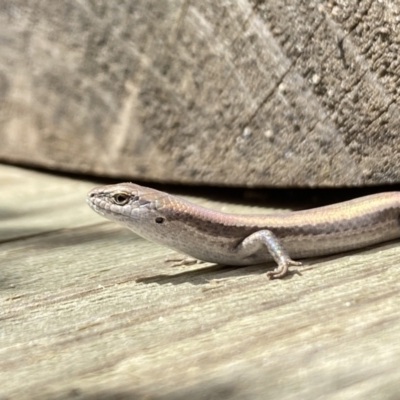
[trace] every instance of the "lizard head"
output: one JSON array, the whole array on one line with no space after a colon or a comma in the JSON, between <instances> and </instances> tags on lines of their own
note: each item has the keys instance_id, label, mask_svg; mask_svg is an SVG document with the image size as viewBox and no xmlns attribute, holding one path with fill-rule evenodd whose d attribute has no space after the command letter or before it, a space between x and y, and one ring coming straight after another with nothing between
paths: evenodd
<instances>
[{"instance_id":1,"label":"lizard head","mask_svg":"<svg viewBox=\"0 0 400 400\"><path fill-rule=\"evenodd\" d=\"M158 203L165 195L165 194L156 190L144 187L131 183L121 183L119 184L96 187L89 192L86 199L88 205L95 211L106 218L123 223L129 219L134 218L139 216L139 214L143 215L157 209Z\"/></svg>"},{"instance_id":2,"label":"lizard head","mask_svg":"<svg viewBox=\"0 0 400 400\"><path fill-rule=\"evenodd\" d=\"M167 222L164 212L168 207L166 199L168 194L150 188L144 187L131 183L121 183L119 184L96 187L89 192L86 199L88 205L96 212L106 218L121 224L142 236L148 238L154 237L154 231L163 235L161 227Z\"/></svg>"}]
</instances>

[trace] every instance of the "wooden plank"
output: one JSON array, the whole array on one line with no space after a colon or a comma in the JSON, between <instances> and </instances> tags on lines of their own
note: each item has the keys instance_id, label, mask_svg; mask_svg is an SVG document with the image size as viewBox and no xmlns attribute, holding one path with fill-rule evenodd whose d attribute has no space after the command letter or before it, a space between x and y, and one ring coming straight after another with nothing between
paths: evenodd
<instances>
[{"instance_id":1,"label":"wooden plank","mask_svg":"<svg viewBox=\"0 0 400 400\"><path fill-rule=\"evenodd\" d=\"M0 74L0 160L59 170L113 177L128 176L134 179L195 184L277 187L341 187L400 183L399 96L398 86L400 63L398 56L400 2L395 0L290 1L286 0L251 1L214 0L192 1L185 0L75 1L52 1L2 0L0 4L0 52L2 56Z\"/></svg>"},{"instance_id":2,"label":"wooden plank","mask_svg":"<svg viewBox=\"0 0 400 400\"><path fill-rule=\"evenodd\" d=\"M306 261L313 268L283 280L267 281L264 267L231 268L207 264L172 268L164 263L164 257L174 252L144 240L93 213L84 202L85 195L94 183L0 165L1 199L0 292L0 397L12 399L115 398L143 397L161 399L207 398L342 398L395 398L400 377L400 293L399 242L394 242L352 253ZM254 212L260 209L208 201L213 207Z\"/></svg>"}]
</instances>

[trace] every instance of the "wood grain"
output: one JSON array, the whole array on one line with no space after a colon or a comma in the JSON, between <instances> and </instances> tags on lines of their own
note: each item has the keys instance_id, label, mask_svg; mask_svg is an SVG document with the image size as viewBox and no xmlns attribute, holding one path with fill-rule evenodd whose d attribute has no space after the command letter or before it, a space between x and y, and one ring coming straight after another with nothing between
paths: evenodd
<instances>
[{"instance_id":1,"label":"wood grain","mask_svg":"<svg viewBox=\"0 0 400 400\"><path fill-rule=\"evenodd\" d=\"M400 58L399 1L273 0L206 0L199 2L184 0L124 0L117 3L91 1L67 2L10 0L0 2L0 47L0 160L56 170L103 176L179 183L273 187L360 186L400 182L399 90Z\"/></svg>"},{"instance_id":2,"label":"wood grain","mask_svg":"<svg viewBox=\"0 0 400 400\"><path fill-rule=\"evenodd\" d=\"M281 281L267 281L264 267L233 268L206 264L172 268L164 263L165 256L176 253L144 240L110 222L105 222L85 205L85 194L95 183L0 165L1 200L0 253L0 398L13 399L121 399L136 398L169 399L203 398L224 399L304 398L379 399L394 398L398 392L400 351L398 336L400 328L400 245L395 242L344 255L306 261L308 268ZM209 201L199 198L199 202L217 208L228 207L229 211L260 212L259 208Z\"/></svg>"}]
</instances>

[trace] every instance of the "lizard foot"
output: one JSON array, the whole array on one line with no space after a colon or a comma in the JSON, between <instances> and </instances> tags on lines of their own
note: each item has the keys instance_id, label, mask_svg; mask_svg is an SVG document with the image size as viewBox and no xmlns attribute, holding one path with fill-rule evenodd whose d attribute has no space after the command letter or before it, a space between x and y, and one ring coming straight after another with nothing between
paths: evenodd
<instances>
[{"instance_id":1,"label":"lizard foot","mask_svg":"<svg viewBox=\"0 0 400 400\"><path fill-rule=\"evenodd\" d=\"M163 261L166 263L171 263L170 267L184 266L188 266L204 262L191 257L173 257L169 256Z\"/></svg>"},{"instance_id":2,"label":"lizard foot","mask_svg":"<svg viewBox=\"0 0 400 400\"><path fill-rule=\"evenodd\" d=\"M300 266L304 265L300 262L291 260L292 259L288 259L283 262L280 263L277 268L276 268L272 271L267 272L266 274L269 279L279 279L287 275L287 274L289 270L289 266Z\"/></svg>"}]
</instances>

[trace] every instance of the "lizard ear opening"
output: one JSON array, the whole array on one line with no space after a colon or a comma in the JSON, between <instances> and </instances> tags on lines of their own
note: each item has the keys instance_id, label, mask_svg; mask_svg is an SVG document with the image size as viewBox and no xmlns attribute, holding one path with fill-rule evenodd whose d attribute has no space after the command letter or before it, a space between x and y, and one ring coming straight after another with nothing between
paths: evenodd
<instances>
[{"instance_id":1,"label":"lizard ear opening","mask_svg":"<svg viewBox=\"0 0 400 400\"><path fill-rule=\"evenodd\" d=\"M161 224L163 223L165 219L162 217L157 217L156 216L155 221L157 224Z\"/></svg>"}]
</instances>

